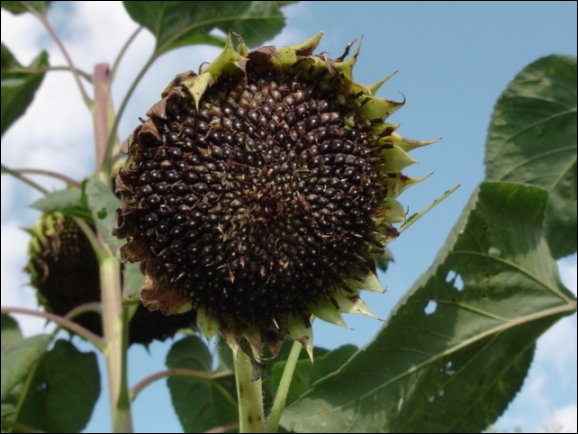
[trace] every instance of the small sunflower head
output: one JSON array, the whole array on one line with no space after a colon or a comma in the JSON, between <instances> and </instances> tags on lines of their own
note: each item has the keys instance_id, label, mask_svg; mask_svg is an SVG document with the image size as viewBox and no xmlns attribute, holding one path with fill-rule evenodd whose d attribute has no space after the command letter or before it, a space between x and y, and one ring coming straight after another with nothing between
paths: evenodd
<instances>
[{"instance_id":1,"label":"small sunflower head","mask_svg":"<svg viewBox=\"0 0 578 434\"><path fill-rule=\"evenodd\" d=\"M44 214L36 223L34 227L28 230L31 236L29 247L29 261L25 269L30 275L30 285L37 289L38 302L47 310L61 316L65 316L77 307L83 304L100 301L99 265L93 250L88 240L73 219L64 216L59 212ZM100 315L95 312L85 312L74 318L74 321L96 334L102 334L102 326Z\"/></svg>"},{"instance_id":2,"label":"small sunflower head","mask_svg":"<svg viewBox=\"0 0 578 434\"><path fill-rule=\"evenodd\" d=\"M232 344L247 340L257 358L266 343L274 354L288 334L311 351L311 318L316 317L342 325L341 312L370 314L359 295L361 289L383 291L375 274L375 258L383 254L384 245L399 235L393 224L405 220L405 210L394 198L415 181L401 174L400 170L415 162L406 151L432 142L417 142L403 138L385 119L404 104L373 96L388 77L368 87L354 82L351 73L359 51L346 60L347 53L338 59L313 54L321 37L320 33L301 45L278 48L267 46L249 52L241 40L236 50L229 36L224 51L199 74L188 72L178 75L163 92L161 100L148 109L148 119L138 126L128 140L128 159L116 183L123 202L117 217L116 235L127 240L122 250L125 261L140 262L146 278L140 296L146 307L171 315L189 309L197 309L199 325L208 337L219 331Z\"/></svg>"},{"instance_id":3,"label":"small sunflower head","mask_svg":"<svg viewBox=\"0 0 578 434\"><path fill-rule=\"evenodd\" d=\"M37 289L39 303L47 310L61 316L65 316L81 305L100 301L100 281L98 260L86 236L72 218L63 216L60 212L43 214L34 227L28 230L31 236L29 247L29 262L25 269L30 275L30 285ZM168 318L157 312L150 312L140 302L130 320L129 329L129 344L136 343L147 345L154 339L163 340L174 335L179 329L189 327L196 322L196 313L192 312ZM102 335L102 324L100 315L95 312L86 312L74 317L74 321L97 335Z\"/></svg>"}]
</instances>

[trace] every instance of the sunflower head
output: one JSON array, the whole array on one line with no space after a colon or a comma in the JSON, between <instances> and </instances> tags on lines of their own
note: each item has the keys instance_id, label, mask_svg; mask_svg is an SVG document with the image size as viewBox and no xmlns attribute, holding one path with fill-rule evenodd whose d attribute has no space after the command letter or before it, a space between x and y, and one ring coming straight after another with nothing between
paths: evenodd
<instances>
[{"instance_id":1,"label":"sunflower head","mask_svg":"<svg viewBox=\"0 0 578 434\"><path fill-rule=\"evenodd\" d=\"M44 214L37 222L34 227L28 230L31 236L29 247L29 262L25 269L30 275L30 285L37 289L39 303L47 310L61 316L65 316L78 307L85 304L100 302L100 281L98 260L88 239L73 219L58 212ZM170 317L166 317L158 312L151 312L139 303L130 319L129 328L129 344L137 343L148 345L155 339L163 340L174 335L178 330L195 326L196 315L194 311ZM96 312L84 312L74 317L73 320L95 334L102 335L102 323L100 315Z\"/></svg>"},{"instance_id":2,"label":"sunflower head","mask_svg":"<svg viewBox=\"0 0 578 434\"><path fill-rule=\"evenodd\" d=\"M416 181L399 172L415 161L406 153L413 148L431 143L408 140L397 133L396 126L384 120L404 104L374 96L389 76L368 87L354 82L351 73L360 51L334 59L313 53L321 38L319 33L303 44L279 48L265 46L249 52L241 40L236 50L229 36L224 51L198 74L190 71L178 75L164 90L161 100L148 109L148 119L138 126L128 140L129 157L116 182L123 201L117 217L116 235L127 240L121 252L125 260L142 263L145 280L140 297L147 308L171 315L190 309L198 310L199 325L208 337L219 331L232 346L246 340L258 358L265 343L274 354L288 335L302 342L310 353L312 348L311 319L315 317L344 326L340 312L370 314L359 295L361 289L383 291L375 274L375 259L383 254L385 245L399 235L393 224L405 220L404 208L394 198Z\"/></svg>"},{"instance_id":3,"label":"sunflower head","mask_svg":"<svg viewBox=\"0 0 578 434\"><path fill-rule=\"evenodd\" d=\"M65 316L77 307L87 303L100 301L100 290L99 267L96 256L88 240L73 219L64 216L58 212L44 214L36 223L34 227L28 230L31 236L29 244L29 261L25 269L30 275L30 285L37 289L38 302L47 310L61 316ZM74 321L96 334L102 334L102 326L100 315L95 312L85 312L75 317Z\"/></svg>"}]
</instances>

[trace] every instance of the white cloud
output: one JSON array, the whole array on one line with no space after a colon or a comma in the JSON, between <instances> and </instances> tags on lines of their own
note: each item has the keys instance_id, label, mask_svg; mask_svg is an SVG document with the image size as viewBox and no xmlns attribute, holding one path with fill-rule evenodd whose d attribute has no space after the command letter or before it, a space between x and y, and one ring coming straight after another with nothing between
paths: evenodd
<instances>
[{"instance_id":1,"label":"white cloud","mask_svg":"<svg viewBox=\"0 0 578 434\"><path fill-rule=\"evenodd\" d=\"M572 316L561 320L549 329L538 341L538 345L536 355L536 362L548 367L548 369L553 369L558 374L561 383L573 380L567 374L569 368L577 364L577 337L576 316Z\"/></svg>"},{"instance_id":2,"label":"white cloud","mask_svg":"<svg viewBox=\"0 0 578 434\"><path fill-rule=\"evenodd\" d=\"M572 257L563 259L558 262L559 269L561 278L564 284L576 295L577 293L577 266L576 257L575 255Z\"/></svg>"},{"instance_id":3,"label":"white cloud","mask_svg":"<svg viewBox=\"0 0 578 434\"><path fill-rule=\"evenodd\" d=\"M576 369L578 356L577 329L577 318L574 314L573 316L561 319L553 326L538 340L538 344L536 356L536 361L547 369L553 369L558 375L562 383L572 381L572 378L565 374L571 369ZM558 265L562 282L576 295L576 275L577 271L576 256L558 261Z\"/></svg>"},{"instance_id":4,"label":"white cloud","mask_svg":"<svg viewBox=\"0 0 578 434\"><path fill-rule=\"evenodd\" d=\"M556 410L547 417L543 425L544 432L569 433L576 433L578 429L577 419L578 415L576 402L574 403Z\"/></svg>"},{"instance_id":5,"label":"white cloud","mask_svg":"<svg viewBox=\"0 0 578 434\"><path fill-rule=\"evenodd\" d=\"M79 95L77 87L69 73L49 73L25 116L12 126L3 139L2 159L5 164L23 167L57 168L72 176L86 176L92 169L92 120ZM57 29L76 66L90 73L97 62L112 63L122 45L137 27L125 11L121 2L94 2L75 2L73 8L53 8L48 17ZM219 50L214 47L199 46L181 48L164 55L154 64L141 83L128 107L120 133L121 139L130 133L136 121L154 101L158 99L163 88L177 73L191 69L196 70L200 64L215 57ZM60 51L47 35L43 27L32 17L27 14L14 16L2 11L2 39L23 63L28 63L42 49L48 49L51 65L64 65L65 61ZM120 99L154 48L154 38L145 28L135 40L126 54L113 87L116 107L120 104ZM298 27L288 26L272 42L276 44L299 43L307 37ZM284 9L290 15L305 15L305 5L296 4Z\"/></svg>"},{"instance_id":6,"label":"white cloud","mask_svg":"<svg viewBox=\"0 0 578 434\"><path fill-rule=\"evenodd\" d=\"M24 14L15 16L1 9L1 39L11 50L16 57L21 63L28 64L32 59L38 55L38 41L42 35L41 29L36 19L29 14Z\"/></svg>"},{"instance_id":7,"label":"white cloud","mask_svg":"<svg viewBox=\"0 0 578 434\"><path fill-rule=\"evenodd\" d=\"M561 319L553 326L539 339L536 356L536 362L545 368L555 370L562 383L573 380L566 374L571 368L575 369L577 362L578 345L577 342L577 319L574 314L573 316ZM559 270L562 281L570 290L576 294L576 256L558 261Z\"/></svg>"}]
</instances>

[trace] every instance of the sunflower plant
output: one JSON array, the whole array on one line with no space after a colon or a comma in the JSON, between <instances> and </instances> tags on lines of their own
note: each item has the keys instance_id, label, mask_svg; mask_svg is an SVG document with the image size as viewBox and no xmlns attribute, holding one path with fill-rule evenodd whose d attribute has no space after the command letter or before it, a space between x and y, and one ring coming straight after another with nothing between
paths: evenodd
<instances>
[{"instance_id":1,"label":"sunflower plant","mask_svg":"<svg viewBox=\"0 0 578 434\"><path fill-rule=\"evenodd\" d=\"M432 266L410 288L372 342L362 350L349 345L330 351L315 346L313 331L316 320L346 326L343 314L373 315L362 297L364 291L384 292L381 281L393 254L386 246L453 191L432 195L432 206L410 216L398 197L404 190L427 179L408 177L401 172L415 162L409 151L436 141L408 139L387 119L406 103L377 96L380 89L394 74L367 85L354 81L354 65L377 53L363 53L361 43L351 43L336 58L322 50L322 32L289 46L263 45L284 27L283 2L123 2L127 13L140 25L112 65L98 63L91 74L77 69L46 16L50 2L2 2L2 7L15 14L32 13L63 50L69 70L94 121L97 169L79 181L56 172L2 167L2 173L16 177L45 195L31 205L42 213L30 229L29 260L26 268L42 309L2 307L2 429L8 432L83 430L101 391L97 352L104 356L113 432L132 432L131 402L153 381L166 377L175 410L186 432L294 432L483 431L498 418L520 388L528 370L537 337L559 318L575 311L576 299L560 282L554 259L576 251L576 59L559 56L543 57L520 72L497 103L487 141L487 178L476 190ZM134 121L134 131L123 141L116 132L127 104L147 70L168 50L200 44L222 46L220 55L159 85L160 99ZM45 51L26 67L2 43L2 134L23 114L51 66ZM111 91L117 67L131 42L143 29L155 35L156 47L115 111ZM167 368L128 387L127 347L167 339L176 340L167 355ZM24 338L11 314L37 315L57 324L56 332ZM531 93L560 104L525 110L519 96ZM48 191L28 175L50 175L66 183L60 191ZM544 160L546 145L572 154L573 167L563 158ZM79 351L70 337L78 336L94 346L96 353ZM535 130L543 117L558 119L549 133ZM556 118L558 107L574 107L574 116Z\"/></svg>"}]
</instances>

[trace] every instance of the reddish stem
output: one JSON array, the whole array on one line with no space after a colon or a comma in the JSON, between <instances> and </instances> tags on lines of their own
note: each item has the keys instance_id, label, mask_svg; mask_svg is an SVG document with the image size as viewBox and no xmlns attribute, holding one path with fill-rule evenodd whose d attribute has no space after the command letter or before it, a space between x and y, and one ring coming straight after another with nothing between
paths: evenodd
<instances>
[{"instance_id":1,"label":"reddish stem","mask_svg":"<svg viewBox=\"0 0 578 434\"><path fill-rule=\"evenodd\" d=\"M103 349L104 343L102 338L91 332L82 326L68 319L52 313L26 308L14 307L2 307L1 310L2 313L22 314L39 317L52 321L62 327L83 337L101 350Z\"/></svg>"},{"instance_id":2,"label":"reddish stem","mask_svg":"<svg viewBox=\"0 0 578 434\"><path fill-rule=\"evenodd\" d=\"M96 159L97 170L101 168L104 161L106 151L110 125L109 118L110 114L108 109L112 106L110 91L110 84L111 76L109 66L105 63L95 65L93 76L94 92L94 107L93 116L95 143Z\"/></svg>"}]
</instances>

